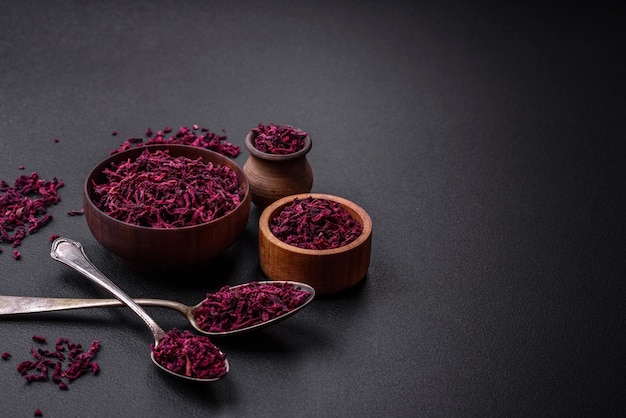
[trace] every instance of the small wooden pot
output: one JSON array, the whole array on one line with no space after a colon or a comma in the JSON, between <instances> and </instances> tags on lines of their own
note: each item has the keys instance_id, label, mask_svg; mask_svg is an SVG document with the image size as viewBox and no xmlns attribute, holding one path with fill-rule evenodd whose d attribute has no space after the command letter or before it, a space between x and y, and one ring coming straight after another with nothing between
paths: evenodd
<instances>
[{"instance_id":1,"label":"small wooden pot","mask_svg":"<svg viewBox=\"0 0 626 418\"><path fill-rule=\"evenodd\" d=\"M354 285L364 278L367 273L370 264L372 225L371 218L362 208L347 199L326 194L306 193L284 197L278 200L263 210L259 222L259 253L260 265L266 276L272 280L292 280L309 284L320 295L337 293ZM277 216L284 207L293 202L294 198L303 199L310 196L314 198L330 200L340 203L362 226L362 233L356 240L344 246L332 249L320 250L304 249L287 244L276 237L271 231L269 227L270 220Z\"/></svg>"},{"instance_id":2,"label":"small wooden pot","mask_svg":"<svg viewBox=\"0 0 626 418\"><path fill-rule=\"evenodd\" d=\"M313 174L312 169L306 157L312 146L311 138L306 135L304 147L298 151L291 154L279 155L264 153L255 148L253 143L256 133L251 131L245 137L245 145L250 154L243 168L249 180L252 203L262 209L279 199L283 197L300 193L307 193L311 191L313 182Z\"/></svg>"}]
</instances>

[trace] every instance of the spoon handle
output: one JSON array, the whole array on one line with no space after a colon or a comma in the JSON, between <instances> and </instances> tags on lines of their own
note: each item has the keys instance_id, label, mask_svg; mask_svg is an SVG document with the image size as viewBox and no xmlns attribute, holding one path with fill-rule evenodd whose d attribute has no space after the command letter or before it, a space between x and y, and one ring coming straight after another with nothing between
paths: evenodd
<instances>
[{"instance_id":1,"label":"spoon handle","mask_svg":"<svg viewBox=\"0 0 626 418\"><path fill-rule=\"evenodd\" d=\"M107 290L123 303L133 310L146 324L152 332L157 344L166 334L159 325L148 315L146 311L94 266L87 257L81 244L80 243L66 238L60 237L55 240L52 245L51 254L52 258L65 264L79 272L92 281Z\"/></svg>"},{"instance_id":2,"label":"spoon handle","mask_svg":"<svg viewBox=\"0 0 626 418\"><path fill-rule=\"evenodd\" d=\"M122 302L117 299L92 299L70 298L42 297L12 296L0 295L0 315L7 315L33 313L50 312L77 309L108 307L120 307L125 306ZM134 301L141 306L145 306L169 308L177 310L184 314L191 308L179 302L169 300L161 299L135 298Z\"/></svg>"}]
</instances>

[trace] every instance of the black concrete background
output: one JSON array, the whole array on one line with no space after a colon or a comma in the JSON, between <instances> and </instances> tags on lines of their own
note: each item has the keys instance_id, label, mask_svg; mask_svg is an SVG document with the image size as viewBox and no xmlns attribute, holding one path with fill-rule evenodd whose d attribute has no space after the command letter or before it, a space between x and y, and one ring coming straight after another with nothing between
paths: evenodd
<instances>
[{"instance_id":1,"label":"black concrete background","mask_svg":"<svg viewBox=\"0 0 626 418\"><path fill-rule=\"evenodd\" d=\"M253 208L248 226L238 242L204 272L164 280L130 271L93 240L83 218L65 214L81 207L81 186L89 170L130 136L141 136L146 129L198 125L226 135L229 141L243 147L245 133L259 123L288 123L307 131L314 141L309 157L315 176L313 191L338 195L355 201L371 215L374 225L372 260L367 278L351 291L318 300L291 320L246 337L215 340L229 356L232 371L225 379L210 385L189 384L165 376L149 360L150 333L126 308L0 318L0 350L14 356L0 363L0 408L5 416L31 416L38 407L46 417L91 416L341 417L590 416L622 414L624 304L624 142L626 110L623 55L624 9L615 2L579 2L574 6L401 1L265 1L129 1L0 2L0 178L9 181L36 170L45 179L62 178L61 203L49 209L55 220L22 242L22 260L13 260L10 245L0 243L0 294L67 297L107 297L103 291L49 257L49 234L57 233L82 242L93 262L132 296L170 298L193 304L220 286L262 279L257 253L258 210ZM82 342L101 341L99 376L84 376L62 392L51 383L26 384L15 368L29 354L33 334ZM177 312L148 308L165 329L186 324ZM233 159L243 167L248 151Z\"/></svg>"}]
</instances>

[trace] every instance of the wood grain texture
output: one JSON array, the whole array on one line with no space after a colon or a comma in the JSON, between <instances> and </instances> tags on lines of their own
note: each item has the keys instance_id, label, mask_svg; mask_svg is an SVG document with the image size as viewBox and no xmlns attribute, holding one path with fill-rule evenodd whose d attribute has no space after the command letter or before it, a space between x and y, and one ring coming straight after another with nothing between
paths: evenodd
<instances>
[{"instance_id":1,"label":"wood grain texture","mask_svg":"<svg viewBox=\"0 0 626 418\"><path fill-rule=\"evenodd\" d=\"M243 168L249 180L252 202L260 208L264 208L279 199L284 197L301 193L307 193L311 191L313 183L313 173L312 168L306 157L312 146L311 138L307 135L304 147L295 153L284 155L277 155L264 153L256 149L253 144L255 133L250 131L245 138L245 145L250 155Z\"/></svg>"},{"instance_id":2,"label":"wood grain texture","mask_svg":"<svg viewBox=\"0 0 626 418\"><path fill-rule=\"evenodd\" d=\"M353 286L366 276L369 267L371 254L372 224L370 216L361 207L346 199L332 195L315 193L305 193L285 197L278 200L269 206L262 212L259 222L259 258L262 271L272 280L294 280L309 284L315 288L317 295L333 294ZM310 196L314 198L332 200L338 202L362 225L363 230L360 236L350 244L334 249L320 250L302 249L285 243L274 236L269 227L270 220L278 214L282 209L296 198L303 199Z\"/></svg>"},{"instance_id":3,"label":"wood grain texture","mask_svg":"<svg viewBox=\"0 0 626 418\"><path fill-rule=\"evenodd\" d=\"M86 220L90 230L98 242L108 250L115 254L129 267L135 270L149 272L168 271L194 267L211 260L219 255L232 245L246 226L250 211L251 201L247 176L234 162L218 153L201 148L183 145L154 145L148 147L136 148L116 154L102 162L91 171L84 184L83 199ZM91 198L93 190L93 181L100 183L104 182L103 169L113 162L136 158L146 148L153 150L167 149L173 157L183 156L193 159L200 157L206 162L211 162L227 166L236 172L239 182L245 193L244 199L236 209L226 215L212 221L198 225L170 229L143 227L120 221L105 214L95 206Z\"/></svg>"}]
</instances>

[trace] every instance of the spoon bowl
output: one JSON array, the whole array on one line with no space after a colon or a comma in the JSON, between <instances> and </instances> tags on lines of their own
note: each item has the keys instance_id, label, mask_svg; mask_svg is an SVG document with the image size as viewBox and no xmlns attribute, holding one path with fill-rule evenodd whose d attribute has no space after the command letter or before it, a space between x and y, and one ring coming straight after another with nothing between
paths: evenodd
<instances>
[{"instance_id":1,"label":"spoon bowl","mask_svg":"<svg viewBox=\"0 0 626 418\"><path fill-rule=\"evenodd\" d=\"M87 257L81 244L75 241L60 237L55 240L52 244L51 257L56 260L65 264L74 269L115 296L120 302L127 306L144 321L153 335L154 339L154 348L158 347L161 342L166 338L166 334L163 330L148 314L145 310L95 267ZM154 364L163 370L175 376L189 380L207 382L217 380L222 377L200 378L177 373L165 367L157 361L152 350L151 357ZM225 375L229 370L229 364L227 359L224 359Z\"/></svg>"},{"instance_id":2,"label":"spoon bowl","mask_svg":"<svg viewBox=\"0 0 626 418\"><path fill-rule=\"evenodd\" d=\"M288 318L308 305L313 299L316 291L310 286L303 283L291 281L259 281L230 287L230 289L245 288L253 283L264 284L279 284L290 283L300 289L309 293L300 305L269 320L244 327L220 331L210 331L202 329L193 314L194 310L201 306L204 300L192 306L187 305L177 301L162 299L136 298L133 300L139 305L145 307L161 307L175 310L183 314L195 330L207 335L223 337L237 335L269 326ZM0 315L7 315L33 313L50 312L66 310L105 307L121 307L126 305L117 299L82 299L42 297L8 296L0 295Z\"/></svg>"}]
</instances>

